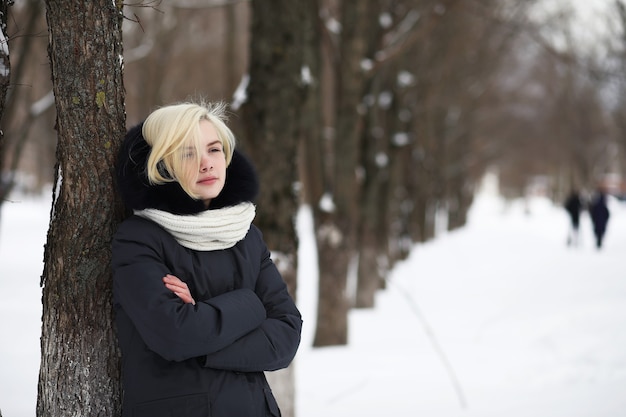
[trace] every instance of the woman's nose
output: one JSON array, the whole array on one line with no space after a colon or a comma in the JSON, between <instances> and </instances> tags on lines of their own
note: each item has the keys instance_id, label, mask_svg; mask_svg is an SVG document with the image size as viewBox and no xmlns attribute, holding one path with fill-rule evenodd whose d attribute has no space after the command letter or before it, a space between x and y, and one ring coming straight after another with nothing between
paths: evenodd
<instances>
[{"instance_id":1,"label":"woman's nose","mask_svg":"<svg viewBox=\"0 0 626 417\"><path fill-rule=\"evenodd\" d=\"M200 170L201 172L205 172L209 170L211 167L211 161L208 155L203 155L201 158Z\"/></svg>"}]
</instances>

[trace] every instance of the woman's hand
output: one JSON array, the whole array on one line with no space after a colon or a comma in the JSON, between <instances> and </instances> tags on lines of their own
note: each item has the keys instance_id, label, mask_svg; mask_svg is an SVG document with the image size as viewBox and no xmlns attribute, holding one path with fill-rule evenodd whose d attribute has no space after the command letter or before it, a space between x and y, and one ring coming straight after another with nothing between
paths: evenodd
<instances>
[{"instance_id":1,"label":"woman's hand","mask_svg":"<svg viewBox=\"0 0 626 417\"><path fill-rule=\"evenodd\" d=\"M191 295L190 291L186 283L182 281L174 275L167 274L163 279L165 286L176 295L185 303L189 303L195 305L195 301Z\"/></svg>"}]
</instances>

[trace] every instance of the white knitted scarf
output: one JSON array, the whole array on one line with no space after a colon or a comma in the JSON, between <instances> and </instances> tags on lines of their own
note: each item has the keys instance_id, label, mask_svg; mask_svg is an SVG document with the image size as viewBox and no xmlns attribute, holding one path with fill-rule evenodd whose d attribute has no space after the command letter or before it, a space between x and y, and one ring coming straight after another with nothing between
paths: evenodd
<instances>
[{"instance_id":1,"label":"white knitted scarf","mask_svg":"<svg viewBox=\"0 0 626 417\"><path fill-rule=\"evenodd\" d=\"M192 215L178 215L155 209L134 210L135 215L154 221L170 233L182 246L199 251L210 251L230 248L245 237L255 216L255 206L248 201L234 206L212 210L208 210Z\"/></svg>"}]
</instances>

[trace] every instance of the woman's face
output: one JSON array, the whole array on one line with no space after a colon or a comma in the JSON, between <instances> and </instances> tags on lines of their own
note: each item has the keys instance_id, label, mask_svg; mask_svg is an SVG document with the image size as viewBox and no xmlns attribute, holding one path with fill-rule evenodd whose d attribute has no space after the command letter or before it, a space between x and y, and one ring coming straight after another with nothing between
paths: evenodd
<instances>
[{"instance_id":1,"label":"woman's face","mask_svg":"<svg viewBox=\"0 0 626 417\"><path fill-rule=\"evenodd\" d=\"M190 180L189 189L203 200L207 208L212 199L218 196L224 186L226 178L226 159L222 144L212 123L204 119L200 123L200 155L196 155L195 148L185 149L185 161L188 161L187 172L190 174L186 177ZM201 158L198 170L197 157Z\"/></svg>"}]
</instances>

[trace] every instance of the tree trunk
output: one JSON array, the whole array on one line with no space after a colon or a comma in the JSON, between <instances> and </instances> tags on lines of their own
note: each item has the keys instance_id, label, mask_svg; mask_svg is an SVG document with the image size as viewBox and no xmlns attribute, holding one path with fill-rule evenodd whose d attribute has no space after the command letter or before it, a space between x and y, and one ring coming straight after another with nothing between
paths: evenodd
<instances>
[{"instance_id":1,"label":"tree trunk","mask_svg":"<svg viewBox=\"0 0 626 417\"><path fill-rule=\"evenodd\" d=\"M350 305L346 292L348 268L355 254L355 243L357 227L359 223L359 212L358 207L360 184L357 174L360 160L360 140L362 136L363 119L358 110L364 94L367 75L362 65L371 47L370 39L376 20L378 2L352 1L342 1L341 6L341 15L340 60L336 69L338 86L336 94L337 110L336 133L334 140L334 160L332 196L334 201L334 210L324 213L318 227L319 287L318 315L314 342L314 346L343 345L347 343L348 329L348 312Z\"/></svg>"},{"instance_id":2,"label":"tree trunk","mask_svg":"<svg viewBox=\"0 0 626 417\"><path fill-rule=\"evenodd\" d=\"M381 262L385 255L381 250L378 240L382 237L374 234L374 230L362 224L363 227L360 233L359 246L359 255L357 271L357 286L354 304L354 308L373 308L375 305L375 298L376 294L383 286L384 276Z\"/></svg>"},{"instance_id":3,"label":"tree trunk","mask_svg":"<svg viewBox=\"0 0 626 417\"><path fill-rule=\"evenodd\" d=\"M255 222L263 232L274 261L288 285L291 294L295 297L297 278L297 239L294 221L298 208L298 199L293 187L297 180L297 155L300 132L300 119L308 87L301 74L304 64L305 51L312 46L306 42L306 32L312 17L308 15L308 9L298 2L290 0L275 0L271 9L263 0L253 0L251 4L252 10L252 38L250 56L250 82L248 88L248 99L242 108L246 134L243 140L247 152L252 158L259 171L261 188L258 200L258 210ZM286 370L269 375L283 413L286 417L295 415L295 398L293 365Z\"/></svg>"},{"instance_id":4,"label":"tree trunk","mask_svg":"<svg viewBox=\"0 0 626 417\"><path fill-rule=\"evenodd\" d=\"M5 103L7 96L7 92L10 81L10 69L9 48L7 30L7 26L8 0L1 0L0 3L0 121L4 113ZM0 181L0 208L6 195L5 188L6 186L8 189L8 184L5 185L1 178ZM0 127L0 150L3 149L4 137L4 132ZM0 160L4 156L0 152Z\"/></svg>"},{"instance_id":5,"label":"tree trunk","mask_svg":"<svg viewBox=\"0 0 626 417\"><path fill-rule=\"evenodd\" d=\"M237 50L236 40L237 34L237 24L236 3L224 5L225 21L225 36L224 59L226 92L232 96L236 88L239 81L237 78L236 66Z\"/></svg>"},{"instance_id":6,"label":"tree trunk","mask_svg":"<svg viewBox=\"0 0 626 417\"><path fill-rule=\"evenodd\" d=\"M122 77L122 3L108 0L46 0L49 31L49 53L57 112L56 129L58 133L57 166L51 220L44 257L44 269L41 282L43 289L43 317L41 343L41 363L38 388L37 416L118 416L120 412L119 354L113 325L111 304L110 241L122 214L121 204L115 197L112 169L118 146L125 132L124 91Z\"/></svg>"},{"instance_id":7,"label":"tree trunk","mask_svg":"<svg viewBox=\"0 0 626 417\"><path fill-rule=\"evenodd\" d=\"M7 30L7 16L9 3L8 0L1 0L0 3L0 120L4 112L4 107L10 80L10 67L9 50ZM1 143L3 134L0 129L0 143Z\"/></svg>"},{"instance_id":8,"label":"tree trunk","mask_svg":"<svg viewBox=\"0 0 626 417\"><path fill-rule=\"evenodd\" d=\"M5 174L0 183L0 208L11 192L15 184L17 169L27 142L28 135L36 120L44 111L35 112L32 107L26 111L27 116L21 120L17 126L15 121L23 105L18 98L19 94L15 92L16 88L3 91L3 102L4 108L0 115L2 122L0 130L0 172ZM14 50L19 50L19 55L10 63L7 49L6 61L7 69L10 69L10 77L14 86L31 84L32 80L26 79L30 60L32 56L37 32L41 23L41 17L43 10L43 6L39 1L31 0L22 5L22 14L26 22L23 27L19 23L14 23L15 29L20 28L24 36L19 37L19 42ZM11 131L4 141L5 129ZM7 74L6 87L10 83ZM9 47L8 41L4 46Z\"/></svg>"},{"instance_id":9,"label":"tree trunk","mask_svg":"<svg viewBox=\"0 0 626 417\"><path fill-rule=\"evenodd\" d=\"M361 164L364 172L364 177L359 208L361 213L358 231L357 249L358 253L357 282L355 300L355 308L374 308L376 292L384 287L390 265L389 258L389 244L391 232L389 213L390 207L393 203L392 178L390 164L394 163L391 145L392 135L396 127L398 110L396 96L397 72L392 62L380 66L369 83L368 96L375 97L382 97L390 92L393 98L384 103L375 102L368 106L366 117L366 127L363 133L362 158Z\"/></svg>"}]
</instances>

